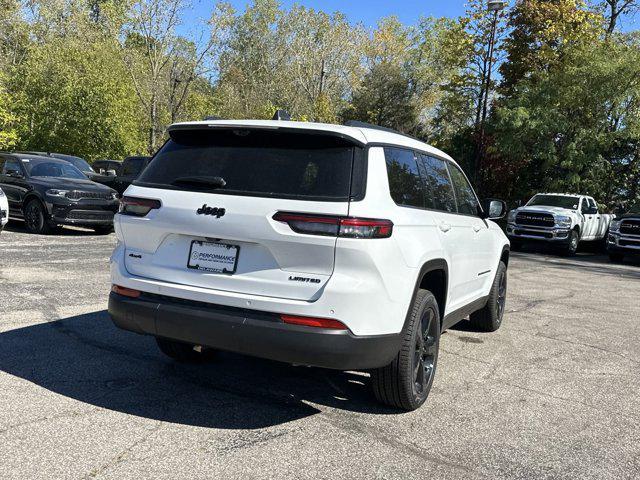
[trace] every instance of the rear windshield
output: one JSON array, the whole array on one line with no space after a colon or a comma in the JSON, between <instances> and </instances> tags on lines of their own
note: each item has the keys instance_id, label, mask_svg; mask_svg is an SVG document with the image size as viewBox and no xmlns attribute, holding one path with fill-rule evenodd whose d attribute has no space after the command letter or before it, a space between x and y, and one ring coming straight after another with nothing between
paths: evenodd
<instances>
[{"instance_id":1,"label":"rear windshield","mask_svg":"<svg viewBox=\"0 0 640 480\"><path fill-rule=\"evenodd\" d=\"M173 131L170 139L157 154L136 182L136 185L197 191L212 191L216 193L327 201L345 201L349 199L355 146L340 137L319 134L297 133L269 130L250 130L212 129ZM222 179L221 185L207 184L206 179ZM203 183L199 185L197 179L204 179Z\"/></svg>"}]
</instances>

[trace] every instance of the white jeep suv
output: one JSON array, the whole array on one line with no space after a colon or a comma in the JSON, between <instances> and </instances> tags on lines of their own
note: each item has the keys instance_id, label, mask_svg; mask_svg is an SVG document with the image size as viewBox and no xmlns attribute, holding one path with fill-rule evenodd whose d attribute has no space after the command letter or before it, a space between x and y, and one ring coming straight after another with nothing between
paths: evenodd
<instances>
[{"instance_id":1,"label":"white jeep suv","mask_svg":"<svg viewBox=\"0 0 640 480\"><path fill-rule=\"evenodd\" d=\"M291 363L344 370L371 370L373 390L379 401L410 411L425 402L434 378L441 332L469 315L478 328L492 332L500 326L505 306L509 242L499 227L490 220L504 216L505 203L492 199L481 205L463 172L448 155L412 138L374 126L353 122L348 126L282 121L207 121L172 125L169 139L123 197L115 221L118 243L111 259L112 290L108 310L117 327L155 336L162 352L179 361L200 361L218 349Z\"/></svg>"}]
</instances>

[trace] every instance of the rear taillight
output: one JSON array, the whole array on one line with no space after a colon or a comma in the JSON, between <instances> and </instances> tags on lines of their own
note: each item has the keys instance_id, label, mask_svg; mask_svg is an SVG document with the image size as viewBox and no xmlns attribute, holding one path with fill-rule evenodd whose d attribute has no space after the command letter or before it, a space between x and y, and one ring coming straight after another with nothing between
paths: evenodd
<instances>
[{"instance_id":1,"label":"rear taillight","mask_svg":"<svg viewBox=\"0 0 640 480\"><path fill-rule=\"evenodd\" d=\"M333 236L364 239L387 238L391 236L393 228L393 224L390 220L380 219L371 219L298 213L278 212L273 217L273 219L280 222L287 223L292 230L297 233L316 235Z\"/></svg>"},{"instance_id":2,"label":"rear taillight","mask_svg":"<svg viewBox=\"0 0 640 480\"><path fill-rule=\"evenodd\" d=\"M119 213L121 214L142 217L146 216L151 210L161 208L161 203L159 200L143 198L125 196L120 200Z\"/></svg>"},{"instance_id":3,"label":"rear taillight","mask_svg":"<svg viewBox=\"0 0 640 480\"><path fill-rule=\"evenodd\" d=\"M299 325L320 328L342 330L348 329L345 325L337 320L321 318L298 316L281 314L280 316L283 322L287 324Z\"/></svg>"}]
</instances>

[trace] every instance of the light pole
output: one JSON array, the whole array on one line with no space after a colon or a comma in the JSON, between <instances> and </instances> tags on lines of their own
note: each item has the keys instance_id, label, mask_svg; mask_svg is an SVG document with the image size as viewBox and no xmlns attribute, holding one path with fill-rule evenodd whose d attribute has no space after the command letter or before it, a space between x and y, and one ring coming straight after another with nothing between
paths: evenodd
<instances>
[{"instance_id":1,"label":"light pole","mask_svg":"<svg viewBox=\"0 0 640 480\"><path fill-rule=\"evenodd\" d=\"M508 6L508 2L501 0L489 0L487 4L487 11L493 12L493 16L488 47L487 48L487 71L481 87L481 93L484 92L484 98L481 99L482 103L482 107L479 130L476 164L476 179L481 180L480 172L482 167L482 161L484 156L485 140L485 124L488 106L488 100L490 93L492 69L493 67L493 58L497 26L498 14Z\"/></svg>"}]
</instances>

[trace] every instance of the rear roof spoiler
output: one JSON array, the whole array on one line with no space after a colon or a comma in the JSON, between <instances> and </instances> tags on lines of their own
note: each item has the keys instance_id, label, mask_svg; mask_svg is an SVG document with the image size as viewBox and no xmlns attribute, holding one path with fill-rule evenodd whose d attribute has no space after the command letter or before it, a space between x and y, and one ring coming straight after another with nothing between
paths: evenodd
<instances>
[{"instance_id":1,"label":"rear roof spoiler","mask_svg":"<svg viewBox=\"0 0 640 480\"><path fill-rule=\"evenodd\" d=\"M168 129L169 135L173 138L172 134L176 132L183 131L194 130L209 131L213 129L218 130L236 130L240 131L245 130L257 130L261 131L268 130L296 134L319 135L340 138L356 146L365 147L366 143L350 135L341 132L303 127L293 127L286 123L282 126L278 125L250 125L244 126L236 124L226 124L222 122L217 122L210 124L179 124L171 125Z\"/></svg>"}]
</instances>

